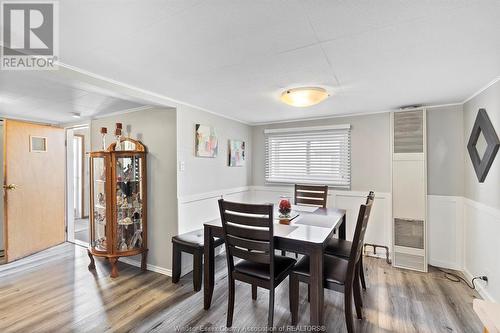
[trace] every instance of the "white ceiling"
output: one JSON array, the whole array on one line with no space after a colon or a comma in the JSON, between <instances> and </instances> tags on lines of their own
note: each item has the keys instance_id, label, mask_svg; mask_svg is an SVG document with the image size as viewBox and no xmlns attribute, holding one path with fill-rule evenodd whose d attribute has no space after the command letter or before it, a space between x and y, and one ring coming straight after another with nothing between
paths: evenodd
<instances>
[{"instance_id":1,"label":"white ceiling","mask_svg":"<svg viewBox=\"0 0 500 333\"><path fill-rule=\"evenodd\" d=\"M350 1L322 0L179 0L175 1L111 0L60 0L60 56L63 63L133 86L250 123L382 111L410 104L441 104L461 102L500 74L500 0L453 1L378 0ZM302 85L319 85L328 88L332 95L326 102L307 108L293 108L279 102L279 93L286 88Z\"/></svg>"},{"instance_id":2,"label":"white ceiling","mask_svg":"<svg viewBox=\"0 0 500 333\"><path fill-rule=\"evenodd\" d=\"M60 77L59 73L55 73L44 71L1 71L0 76L0 116L13 116L21 119L45 121L56 123L75 121L71 114L78 113L82 119L133 109L146 107L143 101L135 100L123 95L75 80Z\"/></svg>"}]
</instances>

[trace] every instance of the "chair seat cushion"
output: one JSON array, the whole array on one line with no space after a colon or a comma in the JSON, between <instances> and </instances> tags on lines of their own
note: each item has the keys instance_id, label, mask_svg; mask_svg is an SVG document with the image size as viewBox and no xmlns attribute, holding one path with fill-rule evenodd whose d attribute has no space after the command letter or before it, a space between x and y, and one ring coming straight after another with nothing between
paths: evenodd
<instances>
[{"instance_id":1,"label":"chair seat cushion","mask_svg":"<svg viewBox=\"0 0 500 333\"><path fill-rule=\"evenodd\" d=\"M351 250L352 244L352 242L335 238L331 238L327 244L325 251L325 253L332 255L337 256L344 258L349 258Z\"/></svg>"},{"instance_id":2,"label":"chair seat cushion","mask_svg":"<svg viewBox=\"0 0 500 333\"><path fill-rule=\"evenodd\" d=\"M342 285L344 284L347 276L348 260L341 258L333 256L328 255L324 255L324 277L326 281ZM310 261L308 256L304 256L295 266L292 273L308 277L310 276L310 271L309 269Z\"/></svg>"},{"instance_id":3,"label":"chair seat cushion","mask_svg":"<svg viewBox=\"0 0 500 333\"><path fill-rule=\"evenodd\" d=\"M270 278L270 265L266 264L258 263L246 260L242 260L235 264L234 269L238 272L246 275L250 275L259 278L267 280L271 279ZM295 265L296 261L295 259L289 257L276 255L274 259L275 261L274 271L275 279L279 279L283 274L287 274L290 269Z\"/></svg>"},{"instance_id":4,"label":"chair seat cushion","mask_svg":"<svg viewBox=\"0 0 500 333\"><path fill-rule=\"evenodd\" d=\"M204 236L203 229L199 229L194 231L178 235L173 237L172 240L174 242L191 247L203 248L204 244ZM216 247L224 243L223 238L215 238L214 242L214 246Z\"/></svg>"}]
</instances>

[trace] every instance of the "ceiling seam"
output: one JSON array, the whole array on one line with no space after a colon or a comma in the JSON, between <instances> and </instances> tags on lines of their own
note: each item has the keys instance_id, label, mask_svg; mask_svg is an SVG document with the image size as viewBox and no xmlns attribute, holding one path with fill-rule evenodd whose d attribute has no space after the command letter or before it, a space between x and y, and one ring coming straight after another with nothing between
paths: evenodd
<instances>
[{"instance_id":1,"label":"ceiling seam","mask_svg":"<svg viewBox=\"0 0 500 333\"><path fill-rule=\"evenodd\" d=\"M221 117L227 119L241 123L246 125L250 125L250 123L239 119L228 116L222 114L205 108L168 97L158 93L154 92L118 81L80 68L75 66L70 65L62 62L57 62L57 65L85 76L119 86L123 88L129 89L147 96L156 98L164 101L165 104L161 106L172 107L185 106L190 107L216 115ZM168 103L174 104L170 106Z\"/></svg>"},{"instance_id":2,"label":"ceiling seam","mask_svg":"<svg viewBox=\"0 0 500 333\"><path fill-rule=\"evenodd\" d=\"M313 33L316 40L329 67L330 67L331 73L336 82L338 87L336 87L341 89L342 91L342 87L339 79L335 72L333 66L328 57L321 41L312 23L307 10L304 6L302 2L300 5L302 9L305 14L306 19Z\"/></svg>"}]
</instances>

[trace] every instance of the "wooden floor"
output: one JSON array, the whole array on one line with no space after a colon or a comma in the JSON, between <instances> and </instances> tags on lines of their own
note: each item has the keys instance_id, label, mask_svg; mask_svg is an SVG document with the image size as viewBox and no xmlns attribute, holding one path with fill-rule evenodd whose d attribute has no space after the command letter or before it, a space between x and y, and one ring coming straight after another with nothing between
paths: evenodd
<instances>
[{"instance_id":1,"label":"wooden floor","mask_svg":"<svg viewBox=\"0 0 500 333\"><path fill-rule=\"evenodd\" d=\"M191 275L184 276L178 285L172 284L170 278L153 272L141 273L139 269L125 264L120 264L120 278L110 280L108 267L103 260L96 260L97 273L93 274L86 269L89 261L84 248L68 244L64 244L25 259L0 267L0 332L182 332L190 328L193 333L211 327L213 332L223 331L226 319L227 297L225 260L222 256L217 259L216 282L212 308L208 311L203 311L203 292L193 293ZM481 325L472 310L472 299L479 296L463 284L455 283L445 279L442 273L433 270L428 275L391 268L384 260L368 258L365 261L368 289L364 294L364 321L355 321L359 332L481 332ZM234 323L234 328L249 327L260 327L266 325L268 299L266 291L259 289L257 301L251 301L251 288L244 284L237 284ZM343 299L341 294L325 290L325 321L328 332L344 332ZM285 327L290 324L287 280L277 290L275 313L275 327L284 327L283 331L292 331ZM309 307L306 298L306 286L301 285L299 325L308 325Z\"/></svg>"}]
</instances>

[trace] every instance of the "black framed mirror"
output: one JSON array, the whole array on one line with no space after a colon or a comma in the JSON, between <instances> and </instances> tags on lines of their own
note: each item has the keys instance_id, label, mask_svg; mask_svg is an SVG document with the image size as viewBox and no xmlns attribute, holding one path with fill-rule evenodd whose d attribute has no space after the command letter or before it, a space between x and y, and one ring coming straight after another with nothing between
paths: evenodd
<instances>
[{"instance_id":1,"label":"black framed mirror","mask_svg":"<svg viewBox=\"0 0 500 333\"><path fill-rule=\"evenodd\" d=\"M493 126L489 118L485 109L479 109L467 146L468 152L479 182L483 183L494 160L500 146L500 142Z\"/></svg>"}]
</instances>

